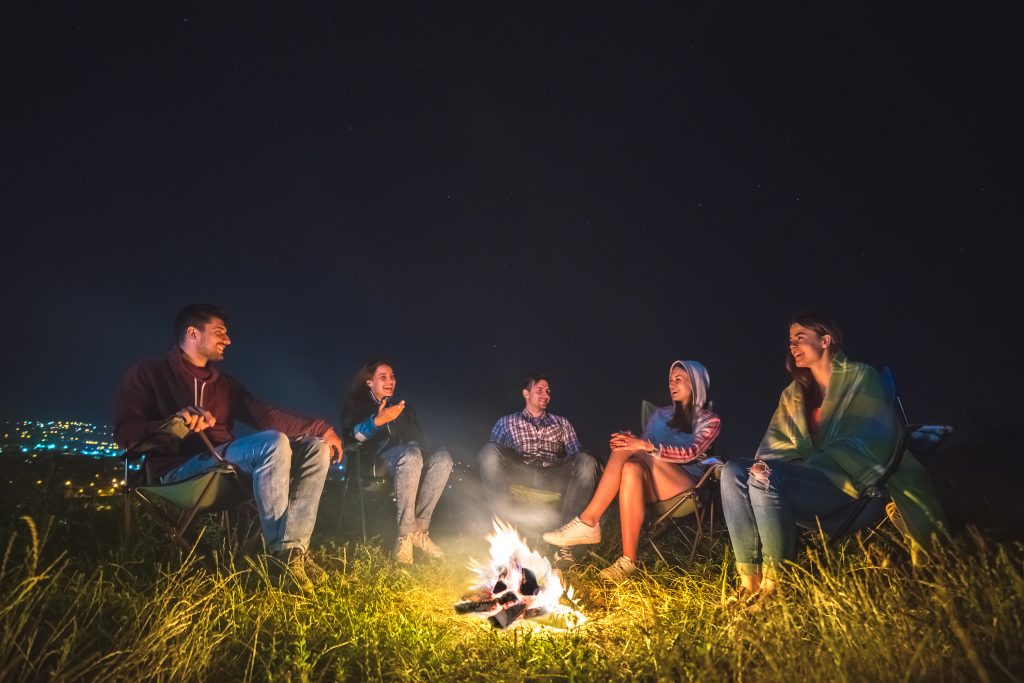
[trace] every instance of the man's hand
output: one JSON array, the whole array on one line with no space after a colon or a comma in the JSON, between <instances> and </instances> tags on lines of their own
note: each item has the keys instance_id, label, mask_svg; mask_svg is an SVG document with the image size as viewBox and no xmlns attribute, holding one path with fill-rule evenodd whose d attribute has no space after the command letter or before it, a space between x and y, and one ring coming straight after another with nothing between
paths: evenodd
<instances>
[{"instance_id":1,"label":"man's hand","mask_svg":"<svg viewBox=\"0 0 1024 683\"><path fill-rule=\"evenodd\" d=\"M330 463L337 464L341 462L343 457L343 441L332 427L321 436L331 449L331 454Z\"/></svg>"},{"instance_id":2,"label":"man's hand","mask_svg":"<svg viewBox=\"0 0 1024 683\"><path fill-rule=\"evenodd\" d=\"M403 411L405 407L405 401L400 401L398 405L390 406L386 405L389 398L385 397L381 400L378 413L374 420L375 426L380 427L396 419Z\"/></svg>"},{"instance_id":3,"label":"man's hand","mask_svg":"<svg viewBox=\"0 0 1024 683\"><path fill-rule=\"evenodd\" d=\"M197 432L202 431L216 425L216 420L210 412L204 409L193 406L175 412L175 416L180 417L184 422L190 431Z\"/></svg>"}]
</instances>

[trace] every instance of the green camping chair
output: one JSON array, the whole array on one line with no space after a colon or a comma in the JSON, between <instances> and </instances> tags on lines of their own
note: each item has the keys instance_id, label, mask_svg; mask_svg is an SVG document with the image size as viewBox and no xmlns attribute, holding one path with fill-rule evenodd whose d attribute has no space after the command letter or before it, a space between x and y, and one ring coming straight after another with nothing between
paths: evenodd
<instances>
[{"instance_id":1,"label":"green camping chair","mask_svg":"<svg viewBox=\"0 0 1024 683\"><path fill-rule=\"evenodd\" d=\"M124 540L127 549L131 539L133 526L131 499L137 501L159 527L168 533L171 542L188 552L199 542L203 531L197 528L200 515L215 515L224 538L232 536L229 512L239 511L245 532L238 547L243 552L251 552L258 541L260 533L256 508L253 498L251 480L218 454L204 432L198 433L210 453L218 462L215 467L185 480L164 485L153 475L145 456L176 451L180 440L190 432L182 419L175 417L166 422L161 428L124 453ZM129 465L141 460L141 464L136 473Z\"/></svg>"}]
</instances>

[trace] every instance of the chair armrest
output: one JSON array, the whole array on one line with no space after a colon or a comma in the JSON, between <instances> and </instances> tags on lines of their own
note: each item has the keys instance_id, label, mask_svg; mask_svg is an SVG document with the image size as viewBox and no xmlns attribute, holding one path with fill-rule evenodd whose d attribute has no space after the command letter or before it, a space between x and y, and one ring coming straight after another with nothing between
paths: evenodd
<instances>
[{"instance_id":1,"label":"chair armrest","mask_svg":"<svg viewBox=\"0 0 1024 683\"><path fill-rule=\"evenodd\" d=\"M937 449L942 445L954 430L953 426L949 425L920 425L909 434L909 438L908 449L916 455L922 455Z\"/></svg>"}]
</instances>

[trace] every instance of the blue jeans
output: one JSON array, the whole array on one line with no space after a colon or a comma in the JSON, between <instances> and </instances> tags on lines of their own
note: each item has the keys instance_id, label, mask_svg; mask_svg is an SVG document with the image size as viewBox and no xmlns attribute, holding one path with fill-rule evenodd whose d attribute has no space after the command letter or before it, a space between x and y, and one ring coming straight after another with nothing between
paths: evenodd
<instances>
[{"instance_id":1,"label":"blue jeans","mask_svg":"<svg viewBox=\"0 0 1024 683\"><path fill-rule=\"evenodd\" d=\"M526 465L520 455L493 442L487 442L477 455L484 492L495 514L500 515L510 507L510 483L519 483L532 487L562 492L562 518L565 522L580 514L593 496L597 486L599 466L596 459L585 450L548 467Z\"/></svg>"},{"instance_id":2,"label":"blue jeans","mask_svg":"<svg viewBox=\"0 0 1024 683\"><path fill-rule=\"evenodd\" d=\"M384 450L379 456L394 479L398 529L399 536L429 529L432 514L447 483L453 464L451 454L444 449L435 451L424 460L421 447L416 442L394 446Z\"/></svg>"},{"instance_id":3,"label":"blue jeans","mask_svg":"<svg viewBox=\"0 0 1024 683\"><path fill-rule=\"evenodd\" d=\"M296 548L306 551L315 524L320 500L330 462L330 449L324 440L318 437L304 437L292 440L278 431L264 431L237 439L217 447L217 451L230 463L252 477L253 493L259 513L262 532L269 551L278 552ZM162 476L162 483L172 483L190 478L216 466L219 462L209 454L199 454Z\"/></svg>"},{"instance_id":4,"label":"blue jeans","mask_svg":"<svg viewBox=\"0 0 1024 683\"><path fill-rule=\"evenodd\" d=\"M835 510L854 499L834 486L821 471L798 462L766 461L769 470L767 477L751 474L752 459L730 460L721 472L720 486L723 511L736 558L738 572L743 575L762 575L773 579L781 562L793 559L796 549L796 521L810 522Z\"/></svg>"}]
</instances>

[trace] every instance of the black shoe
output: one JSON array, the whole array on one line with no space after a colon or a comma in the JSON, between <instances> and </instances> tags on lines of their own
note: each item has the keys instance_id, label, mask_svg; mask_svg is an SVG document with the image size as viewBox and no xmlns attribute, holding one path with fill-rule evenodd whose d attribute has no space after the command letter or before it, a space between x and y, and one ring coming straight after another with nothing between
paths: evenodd
<instances>
[{"instance_id":1,"label":"black shoe","mask_svg":"<svg viewBox=\"0 0 1024 683\"><path fill-rule=\"evenodd\" d=\"M575 566L576 564L571 547L563 546L556 547L555 558L555 567L561 570L567 570Z\"/></svg>"}]
</instances>

